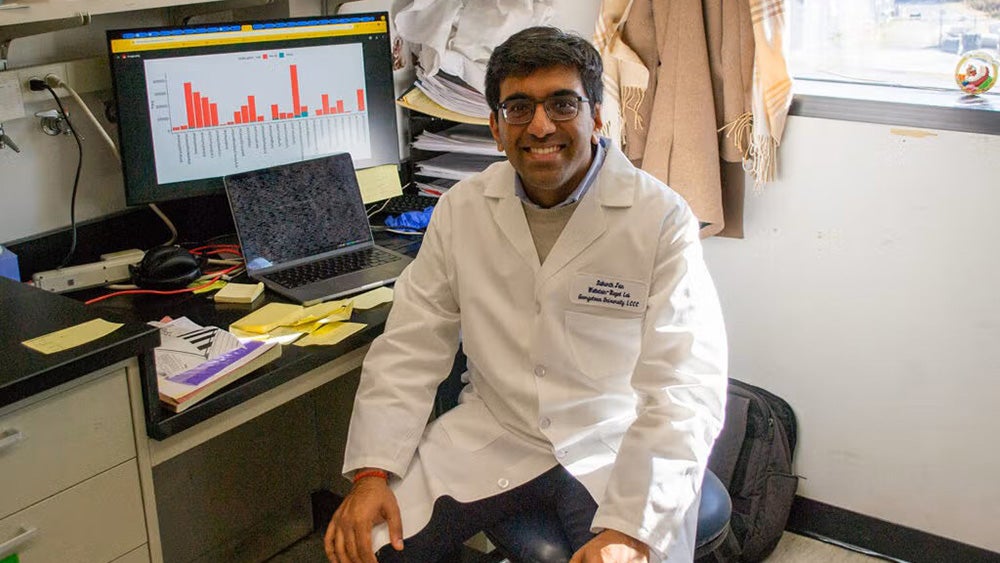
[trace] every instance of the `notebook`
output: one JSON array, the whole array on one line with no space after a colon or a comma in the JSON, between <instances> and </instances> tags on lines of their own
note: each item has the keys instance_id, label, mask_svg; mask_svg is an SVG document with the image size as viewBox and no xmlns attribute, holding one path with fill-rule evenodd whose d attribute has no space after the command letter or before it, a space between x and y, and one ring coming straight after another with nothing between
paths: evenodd
<instances>
[{"instance_id":1,"label":"notebook","mask_svg":"<svg viewBox=\"0 0 1000 563\"><path fill-rule=\"evenodd\" d=\"M309 305L393 282L411 260L408 256L375 245L351 157L347 152L334 155L225 177L224 184L250 278L263 282L269 288L297 302Z\"/></svg>"}]
</instances>

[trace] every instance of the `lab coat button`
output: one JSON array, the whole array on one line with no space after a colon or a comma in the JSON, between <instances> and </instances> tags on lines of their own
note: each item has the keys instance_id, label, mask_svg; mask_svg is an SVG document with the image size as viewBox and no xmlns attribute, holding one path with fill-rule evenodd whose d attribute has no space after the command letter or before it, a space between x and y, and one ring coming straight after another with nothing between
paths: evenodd
<instances>
[{"instance_id":1,"label":"lab coat button","mask_svg":"<svg viewBox=\"0 0 1000 563\"><path fill-rule=\"evenodd\" d=\"M549 427L551 424L550 418L544 417L539 420L539 425L541 429L545 429Z\"/></svg>"},{"instance_id":2,"label":"lab coat button","mask_svg":"<svg viewBox=\"0 0 1000 563\"><path fill-rule=\"evenodd\" d=\"M556 452L556 455L557 459L564 459L568 453L567 450L560 450Z\"/></svg>"},{"instance_id":3,"label":"lab coat button","mask_svg":"<svg viewBox=\"0 0 1000 563\"><path fill-rule=\"evenodd\" d=\"M534 374L538 377L540 378L545 376L546 375L546 371L545 367L541 365L537 365L534 369Z\"/></svg>"},{"instance_id":4,"label":"lab coat button","mask_svg":"<svg viewBox=\"0 0 1000 563\"><path fill-rule=\"evenodd\" d=\"M502 489L506 489L509 485L509 481L504 478L502 478L498 480L498 487Z\"/></svg>"},{"instance_id":5,"label":"lab coat button","mask_svg":"<svg viewBox=\"0 0 1000 563\"><path fill-rule=\"evenodd\" d=\"M538 302L536 302L536 314L541 314L541 304Z\"/></svg>"}]
</instances>

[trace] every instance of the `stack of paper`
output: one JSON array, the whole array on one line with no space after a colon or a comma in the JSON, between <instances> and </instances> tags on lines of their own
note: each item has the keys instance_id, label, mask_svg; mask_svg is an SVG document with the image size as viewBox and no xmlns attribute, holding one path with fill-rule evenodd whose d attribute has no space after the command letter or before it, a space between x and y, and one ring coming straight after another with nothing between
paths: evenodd
<instances>
[{"instance_id":1,"label":"stack of paper","mask_svg":"<svg viewBox=\"0 0 1000 563\"><path fill-rule=\"evenodd\" d=\"M216 327L203 327L183 317L169 322L149 323L160 328L161 345L154 350L157 375L159 399L173 412L180 412L229 384L280 357L282 348L276 343L253 342L241 343L234 335Z\"/></svg>"},{"instance_id":2,"label":"stack of paper","mask_svg":"<svg viewBox=\"0 0 1000 563\"><path fill-rule=\"evenodd\" d=\"M490 131L487 127L465 124L461 124L439 132L424 131L413 141L412 146L422 150L440 152L455 152L469 154L475 154L493 157L500 157L504 154L499 151Z\"/></svg>"},{"instance_id":3,"label":"stack of paper","mask_svg":"<svg viewBox=\"0 0 1000 563\"><path fill-rule=\"evenodd\" d=\"M418 189L420 194L432 197L440 197L450 189L458 180L453 180L440 178L436 178L428 181L416 180L414 182Z\"/></svg>"},{"instance_id":4,"label":"stack of paper","mask_svg":"<svg viewBox=\"0 0 1000 563\"><path fill-rule=\"evenodd\" d=\"M432 116L460 123L465 123L483 125L489 125L489 120L485 117L475 117L466 115L449 109L439 104L430 98L420 89L414 86L402 95L397 101L400 106Z\"/></svg>"},{"instance_id":5,"label":"stack of paper","mask_svg":"<svg viewBox=\"0 0 1000 563\"><path fill-rule=\"evenodd\" d=\"M471 88L459 79L441 71L432 76L425 75L418 66L416 70L417 78L415 85L437 104L452 111L474 118L488 118L490 113L489 107L483 94Z\"/></svg>"},{"instance_id":6,"label":"stack of paper","mask_svg":"<svg viewBox=\"0 0 1000 563\"><path fill-rule=\"evenodd\" d=\"M505 160L504 157L487 156L475 154L451 153L446 153L417 163L417 173L424 176L456 180L461 180L474 175L484 170L493 163Z\"/></svg>"},{"instance_id":7,"label":"stack of paper","mask_svg":"<svg viewBox=\"0 0 1000 563\"><path fill-rule=\"evenodd\" d=\"M365 328L363 323L349 322L353 309L368 309L384 303L392 301L393 292L392 288L382 287L347 299L327 302L307 307L294 304L278 303L270 303L233 323L230 327L230 331L242 340L255 340L288 344L293 342L298 346L321 344L332 345Z\"/></svg>"}]
</instances>

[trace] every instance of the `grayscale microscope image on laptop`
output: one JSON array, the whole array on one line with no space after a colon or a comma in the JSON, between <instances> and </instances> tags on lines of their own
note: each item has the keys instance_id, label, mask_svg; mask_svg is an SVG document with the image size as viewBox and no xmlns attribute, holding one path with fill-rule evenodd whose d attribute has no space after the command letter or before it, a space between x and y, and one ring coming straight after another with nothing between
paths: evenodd
<instances>
[{"instance_id":1,"label":"grayscale microscope image on laptop","mask_svg":"<svg viewBox=\"0 0 1000 563\"><path fill-rule=\"evenodd\" d=\"M351 158L348 152L334 155L225 177L224 183L249 275L280 294L307 305L376 287L394 281L412 259L375 245Z\"/></svg>"}]
</instances>

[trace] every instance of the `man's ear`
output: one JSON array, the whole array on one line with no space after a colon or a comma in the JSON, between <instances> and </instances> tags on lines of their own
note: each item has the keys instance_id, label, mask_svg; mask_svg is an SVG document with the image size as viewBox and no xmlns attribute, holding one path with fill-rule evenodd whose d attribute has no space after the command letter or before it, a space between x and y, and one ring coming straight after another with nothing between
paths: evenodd
<instances>
[{"instance_id":1,"label":"man's ear","mask_svg":"<svg viewBox=\"0 0 1000 563\"><path fill-rule=\"evenodd\" d=\"M595 144L599 141L600 132L603 128L603 122L601 114L602 105L598 103L594 105L593 113L594 125L593 140Z\"/></svg>"},{"instance_id":2,"label":"man's ear","mask_svg":"<svg viewBox=\"0 0 1000 563\"><path fill-rule=\"evenodd\" d=\"M497 112L491 110L489 117L489 125L491 133L497 144L497 149L501 152L505 152L500 136L499 125L497 119Z\"/></svg>"}]
</instances>

